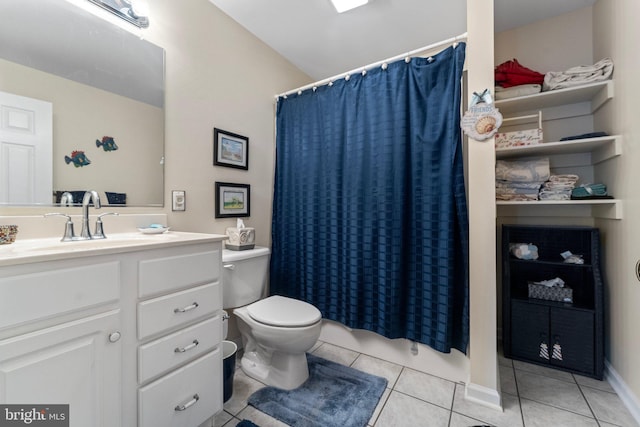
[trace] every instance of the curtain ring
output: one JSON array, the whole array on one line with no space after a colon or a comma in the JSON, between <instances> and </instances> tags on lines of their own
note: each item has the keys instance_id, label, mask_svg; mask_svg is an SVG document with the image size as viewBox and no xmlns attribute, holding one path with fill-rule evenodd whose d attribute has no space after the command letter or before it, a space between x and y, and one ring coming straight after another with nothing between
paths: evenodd
<instances>
[{"instance_id":1,"label":"curtain ring","mask_svg":"<svg viewBox=\"0 0 640 427\"><path fill-rule=\"evenodd\" d=\"M383 70L387 70L388 66L388 65L386 62L382 64L381 69Z\"/></svg>"},{"instance_id":2,"label":"curtain ring","mask_svg":"<svg viewBox=\"0 0 640 427\"><path fill-rule=\"evenodd\" d=\"M317 89L317 86L313 86L312 90L313 90L314 93Z\"/></svg>"},{"instance_id":3,"label":"curtain ring","mask_svg":"<svg viewBox=\"0 0 640 427\"><path fill-rule=\"evenodd\" d=\"M365 76L367 73L366 69L363 69L362 72L362 76Z\"/></svg>"},{"instance_id":4,"label":"curtain ring","mask_svg":"<svg viewBox=\"0 0 640 427\"><path fill-rule=\"evenodd\" d=\"M408 55L406 58L405 56L405 63L410 63L411 59Z\"/></svg>"},{"instance_id":5,"label":"curtain ring","mask_svg":"<svg viewBox=\"0 0 640 427\"><path fill-rule=\"evenodd\" d=\"M296 93L300 96L302 93L302 91L300 90Z\"/></svg>"},{"instance_id":6,"label":"curtain ring","mask_svg":"<svg viewBox=\"0 0 640 427\"><path fill-rule=\"evenodd\" d=\"M332 87L333 85L333 81L330 81L328 84L329 87Z\"/></svg>"},{"instance_id":7,"label":"curtain ring","mask_svg":"<svg viewBox=\"0 0 640 427\"><path fill-rule=\"evenodd\" d=\"M349 81L350 79L350 75L348 74L346 75L345 76L345 81Z\"/></svg>"}]
</instances>

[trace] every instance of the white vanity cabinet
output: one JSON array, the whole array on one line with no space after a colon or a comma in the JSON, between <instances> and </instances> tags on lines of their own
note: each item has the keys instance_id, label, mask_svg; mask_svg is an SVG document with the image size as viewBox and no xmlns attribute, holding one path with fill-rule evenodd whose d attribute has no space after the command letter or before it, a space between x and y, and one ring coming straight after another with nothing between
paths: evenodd
<instances>
[{"instance_id":1,"label":"white vanity cabinet","mask_svg":"<svg viewBox=\"0 0 640 427\"><path fill-rule=\"evenodd\" d=\"M197 426L222 409L222 310L221 249L219 245L214 248L203 247L197 250L181 251L165 251L152 258L141 260L138 265L139 276L137 314L138 358L138 426L143 427Z\"/></svg>"},{"instance_id":2,"label":"white vanity cabinet","mask_svg":"<svg viewBox=\"0 0 640 427\"><path fill-rule=\"evenodd\" d=\"M114 259L104 262L92 259L31 264L0 268L0 402L12 404L70 404L70 426L121 426L120 381L122 360L120 292L120 263Z\"/></svg>"},{"instance_id":3,"label":"white vanity cabinet","mask_svg":"<svg viewBox=\"0 0 640 427\"><path fill-rule=\"evenodd\" d=\"M0 247L0 404L69 404L71 427L158 427L167 426L196 427L222 410L222 333L221 236L186 233L173 233L146 241L135 236L120 248L115 239L110 242L91 242L84 246L74 246L76 242L66 243L60 248L38 250L37 246ZM37 255L26 257L21 250Z\"/></svg>"}]
</instances>

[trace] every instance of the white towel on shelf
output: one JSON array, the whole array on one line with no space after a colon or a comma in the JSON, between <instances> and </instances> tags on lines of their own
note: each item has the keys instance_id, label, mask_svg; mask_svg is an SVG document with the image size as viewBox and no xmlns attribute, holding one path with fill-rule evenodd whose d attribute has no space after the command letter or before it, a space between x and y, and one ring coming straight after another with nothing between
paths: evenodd
<instances>
[{"instance_id":1,"label":"white towel on shelf","mask_svg":"<svg viewBox=\"0 0 640 427\"><path fill-rule=\"evenodd\" d=\"M543 86L543 91L553 90L582 85L610 79L613 72L613 61L609 58L605 58L592 65L588 66L584 65L570 68L567 71L557 72L552 71L545 74Z\"/></svg>"},{"instance_id":2,"label":"white towel on shelf","mask_svg":"<svg viewBox=\"0 0 640 427\"><path fill-rule=\"evenodd\" d=\"M497 180L516 182L537 182L549 180L550 175L549 158L544 157L534 159L513 161L499 160L496 161L496 171L495 175Z\"/></svg>"}]
</instances>

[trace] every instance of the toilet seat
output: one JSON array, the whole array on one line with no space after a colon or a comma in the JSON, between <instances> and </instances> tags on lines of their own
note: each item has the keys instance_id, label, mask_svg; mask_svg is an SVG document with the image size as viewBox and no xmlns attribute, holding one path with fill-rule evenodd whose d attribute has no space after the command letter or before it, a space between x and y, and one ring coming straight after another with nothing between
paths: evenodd
<instances>
[{"instance_id":1,"label":"toilet seat","mask_svg":"<svg viewBox=\"0 0 640 427\"><path fill-rule=\"evenodd\" d=\"M302 327L314 324L321 320L321 313L316 307L303 301L281 296L273 296L260 300L246 307L249 315L252 319L263 324L279 327Z\"/></svg>"}]
</instances>

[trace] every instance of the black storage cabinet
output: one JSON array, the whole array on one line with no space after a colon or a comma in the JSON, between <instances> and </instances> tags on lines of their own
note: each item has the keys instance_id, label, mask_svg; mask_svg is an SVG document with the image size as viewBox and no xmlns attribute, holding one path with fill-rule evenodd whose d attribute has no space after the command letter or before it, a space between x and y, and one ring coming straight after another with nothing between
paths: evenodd
<instances>
[{"instance_id":1,"label":"black storage cabinet","mask_svg":"<svg viewBox=\"0 0 640 427\"><path fill-rule=\"evenodd\" d=\"M502 265L503 347L505 357L545 366L596 378L602 380L604 364L603 321L603 283L600 264L600 242L598 229L589 227L502 225ZM559 276L573 291L573 303L556 302L528 297L528 282L552 279ZM535 260L521 260L510 254L509 248L512 243L535 244L538 248L539 258ZM583 256L584 264L566 264L560 254L567 250Z\"/></svg>"}]
</instances>

